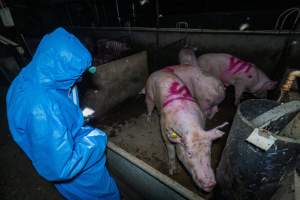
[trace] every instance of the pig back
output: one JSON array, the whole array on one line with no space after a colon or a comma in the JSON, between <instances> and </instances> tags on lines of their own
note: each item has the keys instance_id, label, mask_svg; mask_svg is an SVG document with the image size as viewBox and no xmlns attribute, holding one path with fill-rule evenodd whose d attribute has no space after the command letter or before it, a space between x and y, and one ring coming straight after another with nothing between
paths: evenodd
<instances>
[{"instance_id":1,"label":"pig back","mask_svg":"<svg viewBox=\"0 0 300 200\"><path fill-rule=\"evenodd\" d=\"M146 96L150 97L155 103L156 107L161 111L161 109L169 104L174 100L178 99L182 99L190 101L194 101L187 86L184 83L177 75L171 72L160 70L159 71L153 72L149 77L147 80L146 85ZM170 102L167 100L171 100Z\"/></svg>"},{"instance_id":2,"label":"pig back","mask_svg":"<svg viewBox=\"0 0 300 200\"><path fill-rule=\"evenodd\" d=\"M208 73L213 76L219 79L221 75L226 69L228 66L231 55L230 54L220 53L207 53L209 54L204 54L198 57L197 61L198 65L204 72Z\"/></svg>"}]
</instances>

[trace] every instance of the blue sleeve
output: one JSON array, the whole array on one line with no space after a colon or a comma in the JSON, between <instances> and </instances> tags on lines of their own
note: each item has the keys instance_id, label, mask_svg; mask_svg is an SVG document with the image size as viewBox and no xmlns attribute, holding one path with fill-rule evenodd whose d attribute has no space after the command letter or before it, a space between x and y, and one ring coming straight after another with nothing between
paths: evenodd
<instances>
[{"instance_id":1,"label":"blue sleeve","mask_svg":"<svg viewBox=\"0 0 300 200\"><path fill-rule=\"evenodd\" d=\"M91 127L76 127L66 125L68 120L64 120L57 105L43 105L39 104L34 108L27 121L27 130L30 148L30 153L33 164L41 176L50 181L56 181L67 180L72 178L101 160L105 160L105 151L107 142L107 138L106 134L98 129L95 129Z\"/></svg>"}]
</instances>

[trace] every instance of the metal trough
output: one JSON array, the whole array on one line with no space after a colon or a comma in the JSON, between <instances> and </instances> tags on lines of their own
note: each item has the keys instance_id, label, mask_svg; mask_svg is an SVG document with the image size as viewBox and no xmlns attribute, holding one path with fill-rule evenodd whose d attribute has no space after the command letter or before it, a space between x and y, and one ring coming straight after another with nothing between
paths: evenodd
<instances>
[{"instance_id":1,"label":"metal trough","mask_svg":"<svg viewBox=\"0 0 300 200\"><path fill-rule=\"evenodd\" d=\"M139 199L159 200L162 199L182 200L186 199L191 200L205 200L195 193L186 188L172 179L153 168L141 160L130 154L124 150L113 143L109 142L107 147L107 159L109 168L111 172L117 180L119 186L122 192L127 198L132 200Z\"/></svg>"}]
</instances>

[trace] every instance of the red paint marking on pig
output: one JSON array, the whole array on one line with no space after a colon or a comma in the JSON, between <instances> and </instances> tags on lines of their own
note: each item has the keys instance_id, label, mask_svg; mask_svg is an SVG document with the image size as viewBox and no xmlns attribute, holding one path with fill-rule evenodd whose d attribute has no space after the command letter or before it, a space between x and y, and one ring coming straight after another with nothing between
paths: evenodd
<instances>
[{"instance_id":1,"label":"red paint marking on pig","mask_svg":"<svg viewBox=\"0 0 300 200\"><path fill-rule=\"evenodd\" d=\"M224 82L226 82L225 76L238 74L240 72L244 72L242 73L248 74L253 65L250 63L243 61L238 58L231 56L229 62L228 68L221 74L220 79L221 80ZM252 76L247 76L250 78L252 78Z\"/></svg>"},{"instance_id":2,"label":"red paint marking on pig","mask_svg":"<svg viewBox=\"0 0 300 200\"><path fill-rule=\"evenodd\" d=\"M230 73L235 74L247 68L248 70L247 66L251 65L250 64L250 63L244 61L238 58L231 56L230 59L229 63L229 67L228 67L227 71L232 72Z\"/></svg>"},{"instance_id":3,"label":"red paint marking on pig","mask_svg":"<svg viewBox=\"0 0 300 200\"><path fill-rule=\"evenodd\" d=\"M169 91L171 95L175 95L179 94L180 96L180 94L184 97L191 97L191 94L188 88L184 85L178 88L178 87L180 84L181 83L174 81L176 82L173 82L169 90Z\"/></svg>"},{"instance_id":4,"label":"red paint marking on pig","mask_svg":"<svg viewBox=\"0 0 300 200\"><path fill-rule=\"evenodd\" d=\"M230 59L229 63L229 67L228 67L227 71L231 71L235 69L242 61L239 59L235 57L231 56Z\"/></svg>"},{"instance_id":5,"label":"red paint marking on pig","mask_svg":"<svg viewBox=\"0 0 300 200\"><path fill-rule=\"evenodd\" d=\"M243 62L243 64L242 62L240 66L239 64L239 68L238 66L236 71L233 71L233 74L235 74L245 69L245 67L246 69L248 65L249 67L249 64L245 62Z\"/></svg>"},{"instance_id":6,"label":"red paint marking on pig","mask_svg":"<svg viewBox=\"0 0 300 200\"><path fill-rule=\"evenodd\" d=\"M162 71L174 73L175 70L174 67L170 66L171 67L166 67L162 69Z\"/></svg>"},{"instance_id":7,"label":"red paint marking on pig","mask_svg":"<svg viewBox=\"0 0 300 200\"><path fill-rule=\"evenodd\" d=\"M249 63L248 67L245 71L245 73L248 73L250 69L251 69L253 65L250 63Z\"/></svg>"},{"instance_id":8,"label":"red paint marking on pig","mask_svg":"<svg viewBox=\"0 0 300 200\"><path fill-rule=\"evenodd\" d=\"M176 100L186 100L195 102L188 88L184 85L180 86L180 83L176 81L174 81L171 85L169 89L169 96L168 96L163 104L163 107L167 106L167 105Z\"/></svg>"},{"instance_id":9,"label":"red paint marking on pig","mask_svg":"<svg viewBox=\"0 0 300 200\"><path fill-rule=\"evenodd\" d=\"M167 106L169 104L176 100L186 100L194 102L196 101L191 97L177 97L175 98L167 99L163 104L163 108Z\"/></svg>"}]
</instances>

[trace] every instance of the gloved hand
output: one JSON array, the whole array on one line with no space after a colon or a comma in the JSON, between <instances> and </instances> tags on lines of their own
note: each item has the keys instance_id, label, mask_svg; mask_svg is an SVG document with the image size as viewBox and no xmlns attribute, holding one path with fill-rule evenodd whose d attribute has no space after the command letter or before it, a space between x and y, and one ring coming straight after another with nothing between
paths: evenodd
<instances>
[{"instance_id":1,"label":"gloved hand","mask_svg":"<svg viewBox=\"0 0 300 200\"><path fill-rule=\"evenodd\" d=\"M82 111L82 112L84 119L84 124L86 124L90 122L95 116L94 115L95 111L92 109L88 107L85 107Z\"/></svg>"}]
</instances>

